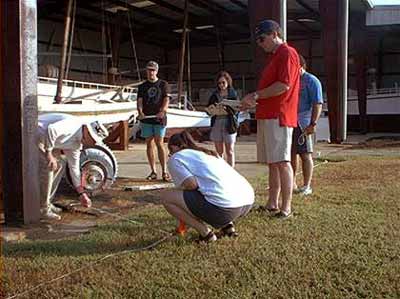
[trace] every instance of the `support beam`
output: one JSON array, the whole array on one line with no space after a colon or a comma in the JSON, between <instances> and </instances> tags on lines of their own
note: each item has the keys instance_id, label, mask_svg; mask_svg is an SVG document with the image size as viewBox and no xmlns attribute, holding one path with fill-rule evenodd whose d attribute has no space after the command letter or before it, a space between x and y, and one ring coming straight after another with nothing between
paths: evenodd
<instances>
[{"instance_id":1,"label":"support beam","mask_svg":"<svg viewBox=\"0 0 400 299\"><path fill-rule=\"evenodd\" d=\"M116 22L113 22L113 25L110 25L111 41L111 52L112 56L111 59L108 59L108 67L107 72L108 80L107 78L108 84L116 85L116 76L119 71L119 56L121 39L122 19L126 17L126 12L119 11L113 16Z\"/></svg>"},{"instance_id":2,"label":"support beam","mask_svg":"<svg viewBox=\"0 0 400 299\"><path fill-rule=\"evenodd\" d=\"M57 83L57 89L55 98L55 102L57 103L61 103L62 99L61 97L63 84L63 80L65 75L65 69L67 58L67 50L70 38L70 32L71 18L73 6L73 1L75 0L65 0L66 8L66 12L64 28L64 37L60 60L59 75Z\"/></svg>"},{"instance_id":3,"label":"support beam","mask_svg":"<svg viewBox=\"0 0 400 299\"><path fill-rule=\"evenodd\" d=\"M331 142L336 143L340 143L346 140L347 130L347 75L348 41L348 24L349 0L325 0L319 2L320 13L323 26L322 36L323 40L325 71L327 78L328 111L330 128Z\"/></svg>"},{"instance_id":4,"label":"support beam","mask_svg":"<svg viewBox=\"0 0 400 299\"><path fill-rule=\"evenodd\" d=\"M36 142L37 120L38 115L37 106L37 15L37 0L15 0L11 1L0 1L1 9L3 40L8 42L2 44L2 66L1 64L3 95L2 99L4 110L8 113L2 124L4 140L8 141L3 148L3 171L5 218L7 224L20 223L34 223L39 221L40 215L39 183L38 174L38 151Z\"/></svg>"},{"instance_id":5,"label":"support beam","mask_svg":"<svg viewBox=\"0 0 400 299\"><path fill-rule=\"evenodd\" d=\"M354 40L354 44L355 52L354 59L356 71L356 76L358 99L359 118L360 124L360 132L364 134L368 132L367 113L367 75L368 51L366 46L365 46L368 39L368 33L366 23L366 12L357 12L352 15L352 37Z\"/></svg>"},{"instance_id":6,"label":"support beam","mask_svg":"<svg viewBox=\"0 0 400 299\"><path fill-rule=\"evenodd\" d=\"M274 20L280 24L284 33L284 36L286 36L286 18L284 17L286 14L286 0L273 0L269 1L257 0L248 0L248 9L250 24L251 40L255 53L255 58L253 62L255 72L258 79L260 74L265 65L265 59L266 55L264 51L255 44L254 37L254 28L261 20L266 19L270 19Z\"/></svg>"}]
</instances>

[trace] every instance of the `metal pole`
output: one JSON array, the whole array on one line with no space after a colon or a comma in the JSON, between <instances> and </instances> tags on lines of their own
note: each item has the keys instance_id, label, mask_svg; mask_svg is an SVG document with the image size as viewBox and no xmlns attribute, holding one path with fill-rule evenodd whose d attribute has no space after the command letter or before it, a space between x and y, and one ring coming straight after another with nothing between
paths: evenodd
<instances>
[{"instance_id":1,"label":"metal pole","mask_svg":"<svg viewBox=\"0 0 400 299\"><path fill-rule=\"evenodd\" d=\"M338 62L341 68L339 68L339 72L343 73L338 75L343 79L343 84L338 86L341 88L340 93L341 99L339 107L339 120L338 136L340 140L345 141L347 138L347 97L348 75L348 35L349 0L343 0L339 2L339 12L338 10L339 26L342 28L339 31L339 56L343 60Z\"/></svg>"},{"instance_id":2,"label":"metal pole","mask_svg":"<svg viewBox=\"0 0 400 299\"><path fill-rule=\"evenodd\" d=\"M187 36L187 74L188 86L187 84L188 92L188 97L191 101L192 97L192 95L191 88L192 90L191 81L191 60L190 41L190 34L188 31ZM187 108L186 106L185 108Z\"/></svg>"},{"instance_id":3,"label":"metal pole","mask_svg":"<svg viewBox=\"0 0 400 299\"><path fill-rule=\"evenodd\" d=\"M188 0L185 0L184 13L184 21L182 35L181 43L180 62L179 69L178 90L178 103L180 103L180 99L182 94L183 76L184 68L185 50L186 40L186 31L188 19Z\"/></svg>"},{"instance_id":4,"label":"metal pole","mask_svg":"<svg viewBox=\"0 0 400 299\"><path fill-rule=\"evenodd\" d=\"M68 52L66 65L65 74L65 79L68 79L69 75L70 66L72 54L72 49L74 37L74 31L76 16L76 0L73 0L73 8L72 19L71 30L69 39Z\"/></svg>"},{"instance_id":5,"label":"metal pole","mask_svg":"<svg viewBox=\"0 0 400 299\"><path fill-rule=\"evenodd\" d=\"M65 71L66 61L67 47L69 39L70 30L71 18L72 6L74 0L68 0L67 15L66 13L64 32L64 38L61 56L59 75L57 83L57 90L55 98L55 103L60 103L61 101L62 87L63 83L63 79Z\"/></svg>"},{"instance_id":6,"label":"metal pole","mask_svg":"<svg viewBox=\"0 0 400 299\"><path fill-rule=\"evenodd\" d=\"M280 24L283 34L283 38L286 42L287 38L287 0L281 0L280 7Z\"/></svg>"}]
</instances>

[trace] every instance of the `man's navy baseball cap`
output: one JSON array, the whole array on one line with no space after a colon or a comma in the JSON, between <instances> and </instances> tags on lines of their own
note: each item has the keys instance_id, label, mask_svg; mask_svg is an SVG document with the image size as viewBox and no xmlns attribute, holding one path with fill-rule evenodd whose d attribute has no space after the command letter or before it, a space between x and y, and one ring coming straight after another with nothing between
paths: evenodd
<instances>
[{"instance_id":1,"label":"man's navy baseball cap","mask_svg":"<svg viewBox=\"0 0 400 299\"><path fill-rule=\"evenodd\" d=\"M255 39L257 39L263 35L266 34L270 34L270 33L275 31L277 32L281 32L281 30L280 25L276 22L272 20L267 19L259 22L255 29L254 35Z\"/></svg>"}]
</instances>

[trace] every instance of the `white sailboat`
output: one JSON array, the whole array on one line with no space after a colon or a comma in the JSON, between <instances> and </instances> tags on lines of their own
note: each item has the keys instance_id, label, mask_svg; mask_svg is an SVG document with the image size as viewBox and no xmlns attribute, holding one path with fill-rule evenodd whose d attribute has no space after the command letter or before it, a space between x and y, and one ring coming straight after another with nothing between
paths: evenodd
<instances>
[{"instance_id":1,"label":"white sailboat","mask_svg":"<svg viewBox=\"0 0 400 299\"><path fill-rule=\"evenodd\" d=\"M58 104L54 102L57 88L57 78L38 77L38 107L39 113L48 113L55 112L72 114L83 118L88 121L97 120L103 123L112 123L129 120L134 121L138 115L137 110L137 90L134 86L140 83L128 86L121 86L93 83L69 80L63 80L62 97L63 101ZM210 127L210 118L207 113L200 111L187 110L184 105L177 104L167 109L167 128L185 128Z\"/></svg>"}]
</instances>

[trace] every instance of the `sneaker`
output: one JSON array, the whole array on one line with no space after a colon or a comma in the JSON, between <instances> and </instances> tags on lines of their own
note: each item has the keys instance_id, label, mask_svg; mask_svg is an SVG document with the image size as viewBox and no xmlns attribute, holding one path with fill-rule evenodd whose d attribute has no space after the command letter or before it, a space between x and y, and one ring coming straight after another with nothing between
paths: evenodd
<instances>
[{"instance_id":1,"label":"sneaker","mask_svg":"<svg viewBox=\"0 0 400 299\"><path fill-rule=\"evenodd\" d=\"M299 196L304 196L311 195L312 193L312 188L308 186L304 186L298 189L300 191L297 193L301 195Z\"/></svg>"},{"instance_id":2,"label":"sneaker","mask_svg":"<svg viewBox=\"0 0 400 299\"><path fill-rule=\"evenodd\" d=\"M43 213L42 212L41 218L45 220L61 220L61 216L55 213L49 209L48 210Z\"/></svg>"},{"instance_id":3,"label":"sneaker","mask_svg":"<svg viewBox=\"0 0 400 299\"><path fill-rule=\"evenodd\" d=\"M50 204L50 208L51 212L57 213L57 214L62 212L62 209L58 207L53 204Z\"/></svg>"},{"instance_id":4,"label":"sneaker","mask_svg":"<svg viewBox=\"0 0 400 299\"><path fill-rule=\"evenodd\" d=\"M211 230L207 235L203 237L201 236L196 240L194 241L199 244L204 244L211 243L217 241L217 237L213 231Z\"/></svg>"}]
</instances>

